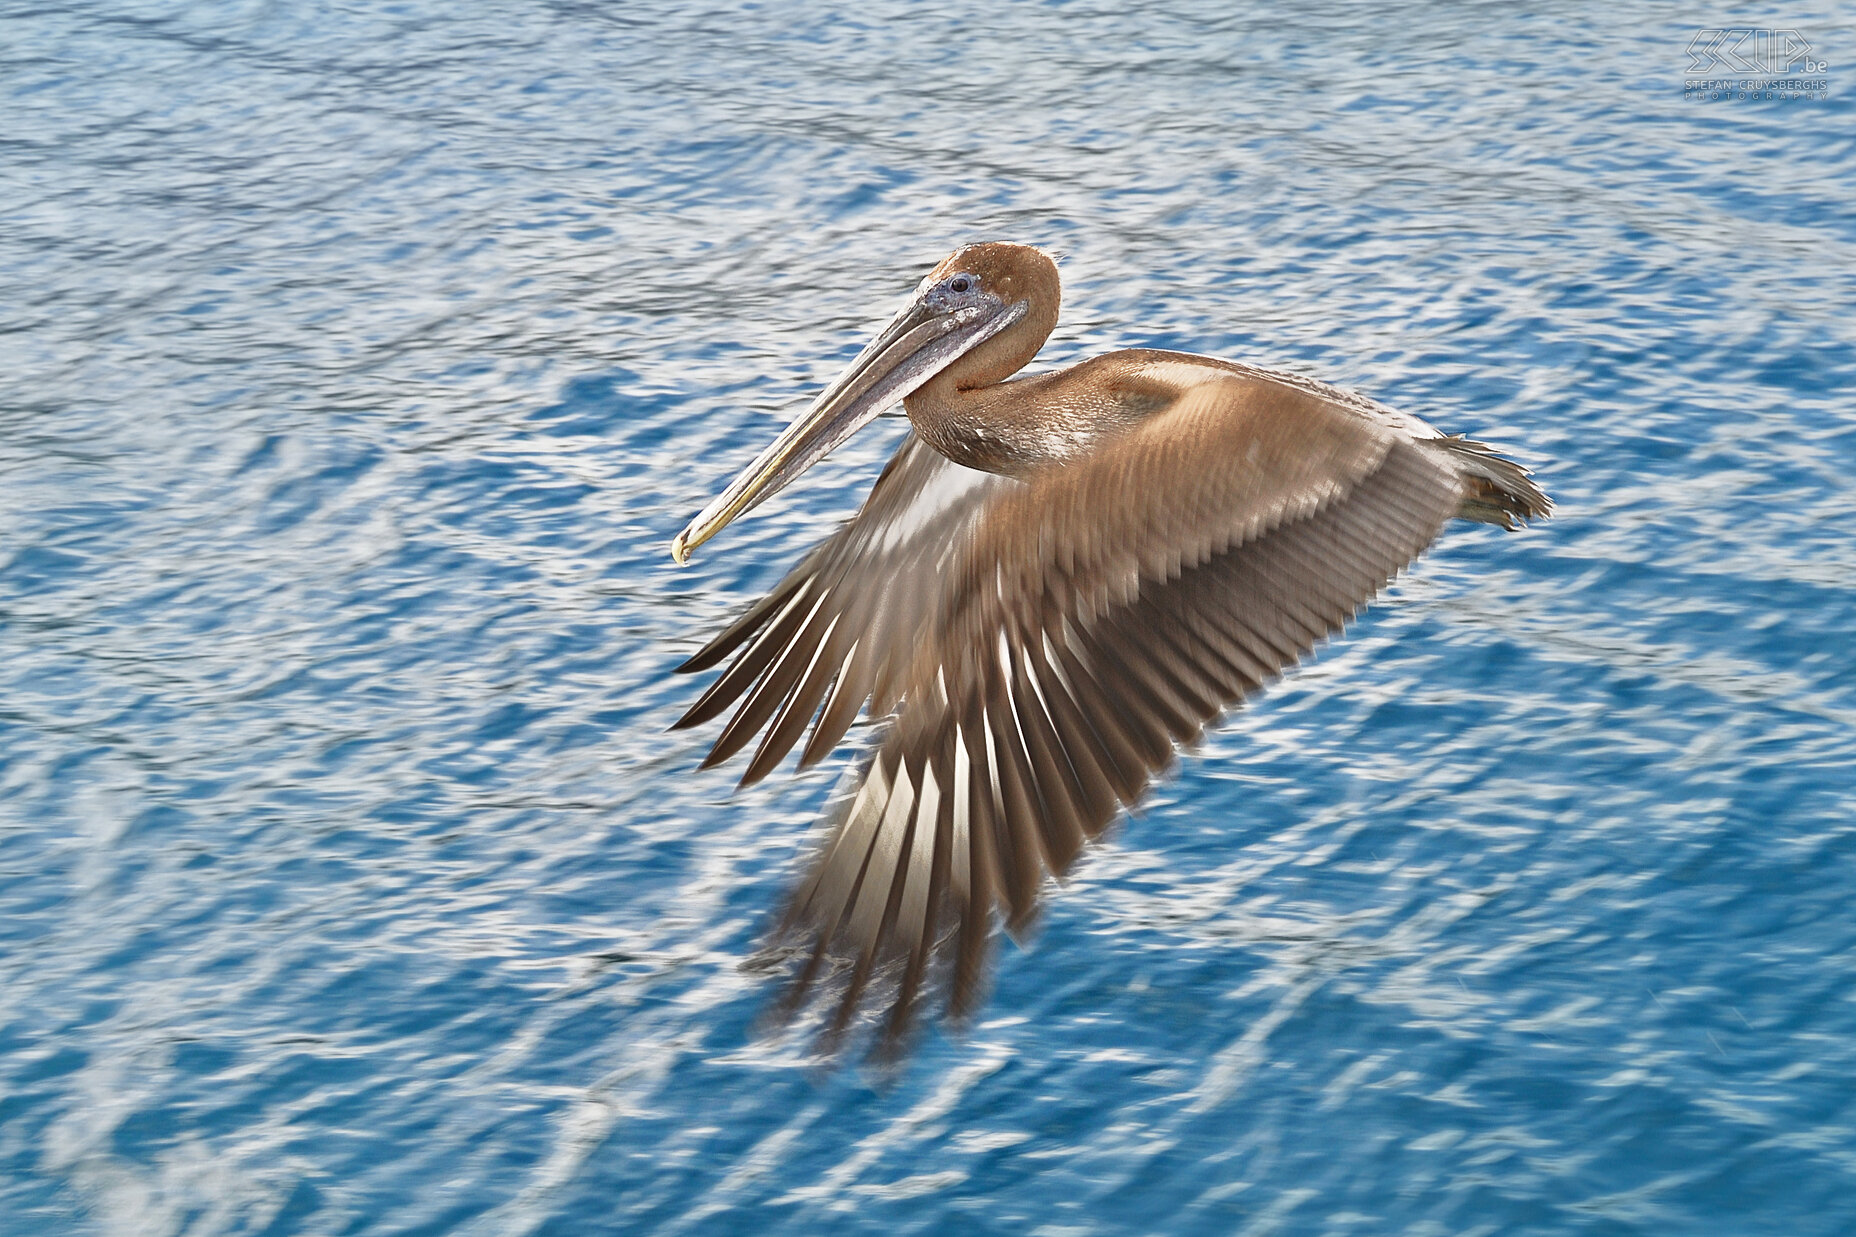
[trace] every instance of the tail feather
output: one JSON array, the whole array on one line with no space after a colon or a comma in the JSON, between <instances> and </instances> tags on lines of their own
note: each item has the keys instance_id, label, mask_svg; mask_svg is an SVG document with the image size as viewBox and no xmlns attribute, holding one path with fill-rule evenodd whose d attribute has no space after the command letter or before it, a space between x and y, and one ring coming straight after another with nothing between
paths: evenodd
<instances>
[{"instance_id":1,"label":"tail feather","mask_svg":"<svg viewBox=\"0 0 1856 1237\"><path fill-rule=\"evenodd\" d=\"M1491 446L1456 435L1427 440L1425 444L1447 453L1466 483L1464 496L1455 514L1459 518L1496 525L1513 531L1532 519L1546 518L1552 513L1554 504L1541 488L1533 482L1529 469L1497 453Z\"/></svg>"}]
</instances>

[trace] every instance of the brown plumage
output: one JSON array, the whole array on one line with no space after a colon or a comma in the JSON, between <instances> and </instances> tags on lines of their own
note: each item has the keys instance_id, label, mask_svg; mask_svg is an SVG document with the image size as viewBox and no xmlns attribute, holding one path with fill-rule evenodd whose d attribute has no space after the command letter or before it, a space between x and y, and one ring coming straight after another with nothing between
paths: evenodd
<instances>
[{"instance_id":1,"label":"brown plumage","mask_svg":"<svg viewBox=\"0 0 1856 1237\"><path fill-rule=\"evenodd\" d=\"M944 972L956 1016L975 1007L996 912L1016 931L1032 918L1047 874L1065 875L1082 851L1219 714L1282 673L1343 624L1427 546L1452 515L1511 528L1552 508L1522 468L1484 448L1353 394L1301 377L1187 354L1127 350L1032 378L1010 379L1039 349L1058 318L1056 265L1029 247L991 243L958 250L930 273L907 306L840 379L672 543L679 559L902 397L914 428L856 516L809 554L777 588L679 668L697 672L736 658L677 724L697 725L736 707L703 767L725 761L761 735L741 782L764 778L811 727L802 767L834 750L861 709L886 722L774 935L775 955L797 954L786 1009L796 1009L829 973L842 985L827 1033L834 1041L879 983L889 995L886 1042L898 1042L925 985Z\"/></svg>"}]
</instances>

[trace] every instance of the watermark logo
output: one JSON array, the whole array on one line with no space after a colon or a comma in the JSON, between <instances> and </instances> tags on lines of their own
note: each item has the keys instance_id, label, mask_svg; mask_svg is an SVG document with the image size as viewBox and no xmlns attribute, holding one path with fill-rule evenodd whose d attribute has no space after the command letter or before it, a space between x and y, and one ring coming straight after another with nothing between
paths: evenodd
<instances>
[{"instance_id":1,"label":"watermark logo","mask_svg":"<svg viewBox=\"0 0 1856 1237\"><path fill-rule=\"evenodd\" d=\"M1809 40L1795 28L1707 28L1697 31L1686 48L1690 63L1685 71L1684 98L1692 100L1755 100L1828 99L1828 63L1816 56Z\"/></svg>"}]
</instances>

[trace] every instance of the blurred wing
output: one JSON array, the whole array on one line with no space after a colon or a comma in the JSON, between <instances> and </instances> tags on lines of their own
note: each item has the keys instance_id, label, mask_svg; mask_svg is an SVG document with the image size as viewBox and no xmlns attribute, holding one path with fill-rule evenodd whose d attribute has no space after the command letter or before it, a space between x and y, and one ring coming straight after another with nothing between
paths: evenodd
<instances>
[{"instance_id":1,"label":"blurred wing","mask_svg":"<svg viewBox=\"0 0 1856 1237\"><path fill-rule=\"evenodd\" d=\"M740 782L744 785L763 779L796 743L810 720L817 719L801 760L802 768L823 758L837 745L867 701L874 717L891 713L943 594L945 559L960 544L989 497L1021 486L1015 481L955 465L910 434L882 473L860 512L816 548L771 592L678 669L683 672L705 671L739 650L732 664L673 727L697 726L741 702L701 767L709 768L733 756L764 726L766 731Z\"/></svg>"},{"instance_id":2,"label":"blurred wing","mask_svg":"<svg viewBox=\"0 0 1856 1237\"><path fill-rule=\"evenodd\" d=\"M951 1010L956 1016L974 1007L996 907L1016 929L1032 916L1046 871L1062 876L1082 849L1219 713L1280 674L1342 624L1430 543L1463 498L1465 481L1445 451L1305 391L1237 377L1198 385L1157 416L1081 461L993 493L949 569L948 590L912 674L902 710L839 813L827 844L794 898L777 940L811 943L790 995L795 1007L824 970L849 970L832 1033L849 1022L874 975L897 978L888 1031L901 1033L931 963L952 962Z\"/></svg>"}]
</instances>

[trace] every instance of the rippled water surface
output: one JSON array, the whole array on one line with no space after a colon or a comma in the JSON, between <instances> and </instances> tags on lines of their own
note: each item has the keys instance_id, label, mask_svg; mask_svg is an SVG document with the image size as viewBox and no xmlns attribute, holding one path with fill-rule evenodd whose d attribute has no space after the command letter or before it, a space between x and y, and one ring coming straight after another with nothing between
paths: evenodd
<instances>
[{"instance_id":1,"label":"rippled water surface","mask_svg":"<svg viewBox=\"0 0 1856 1237\"><path fill-rule=\"evenodd\" d=\"M1781 13L1832 65L1829 101L1687 102L1681 80L1700 11L1359 5L1312 26L1295 11L872 3L816 6L107 4L0 8L0 1232L28 1234L790 1232L1836 1234L1856 1228L1856 216L1848 35L1829 6ZM964 1036L930 1032L898 1075L812 1069L801 1045L752 1035L767 992L738 967L802 858L830 770L731 796L732 776L694 773L708 735L664 732L697 686L668 672L852 506L903 428L886 420L679 573L667 538L821 384L948 247L981 236L1035 241L1063 254L1067 312L1045 362L1148 344L1276 363L1358 387L1535 464L1561 513L1523 534L1457 526L1350 636L1214 734L1053 900L1029 949L1003 947L991 1002Z\"/></svg>"}]
</instances>

